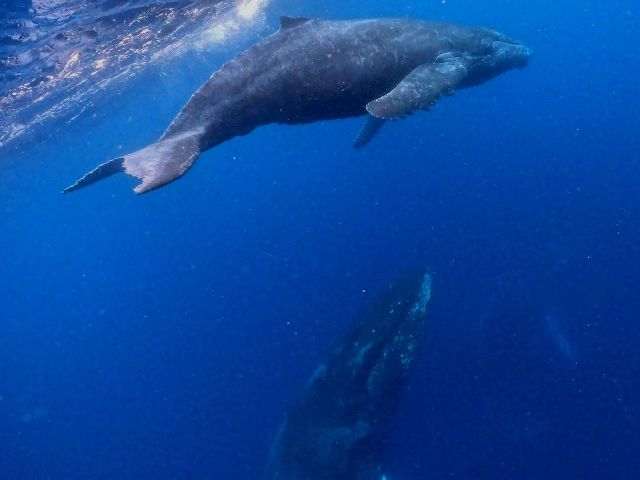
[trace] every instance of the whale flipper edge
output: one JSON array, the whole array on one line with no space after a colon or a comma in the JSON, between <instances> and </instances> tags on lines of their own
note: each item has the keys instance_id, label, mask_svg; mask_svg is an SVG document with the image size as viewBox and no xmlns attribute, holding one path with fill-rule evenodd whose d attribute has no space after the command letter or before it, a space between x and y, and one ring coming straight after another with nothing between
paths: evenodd
<instances>
[{"instance_id":1,"label":"whale flipper edge","mask_svg":"<svg viewBox=\"0 0 640 480\"><path fill-rule=\"evenodd\" d=\"M366 107L367 111L375 117L385 120L399 119L412 114L419 110L427 110L443 96L452 95L454 90L467 77L467 69L461 58L453 57L442 62L420 65L410 73L392 90L383 96L368 103Z\"/></svg>"}]
</instances>

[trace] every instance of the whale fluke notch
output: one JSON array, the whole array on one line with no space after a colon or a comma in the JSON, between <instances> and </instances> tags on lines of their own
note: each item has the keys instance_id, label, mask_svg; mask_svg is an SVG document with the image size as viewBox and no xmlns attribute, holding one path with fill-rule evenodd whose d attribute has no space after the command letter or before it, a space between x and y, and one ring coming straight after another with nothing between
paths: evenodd
<instances>
[{"instance_id":1,"label":"whale fluke notch","mask_svg":"<svg viewBox=\"0 0 640 480\"><path fill-rule=\"evenodd\" d=\"M201 132L197 131L190 131L183 134L165 138L145 148L124 157L124 163L125 172L130 175L142 180L141 184L134 188L134 192L139 194L148 192L163 186L184 175L193 164L200 153L200 145L199 141Z\"/></svg>"},{"instance_id":2,"label":"whale fluke notch","mask_svg":"<svg viewBox=\"0 0 640 480\"><path fill-rule=\"evenodd\" d=\"M462 59L455 57L451 57L441 62L421 65L416 68L399 83L395 88L385 95L368 103L366 107L367 111L375 117L386 120L403 118L414 113L419 110L427 110L443 96L452 95L454 91L467 76L467 69Z\"/></svg>"},{"instance_id":3,"label":"whale fluke notch","mask_svg":"<svg viewBox=\"0 0 640 480\"><path fill-rule=\"evenodd\" d=\"M296 27L304 24L311 20L311 18L304 17L300 17L280 16L280 26L282 30Z\"/></svg>"}]
</instances>

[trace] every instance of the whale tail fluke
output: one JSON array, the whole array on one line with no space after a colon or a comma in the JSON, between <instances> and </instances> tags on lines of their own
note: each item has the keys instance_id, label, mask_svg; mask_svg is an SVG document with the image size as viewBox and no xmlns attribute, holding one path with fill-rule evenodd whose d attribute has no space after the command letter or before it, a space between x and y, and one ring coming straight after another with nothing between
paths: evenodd
<instances>
[{"instance_id":1,"label":"whale tail fluke","mask_svg":"<svg viewBox=\"0 0 640 480\"><path fill-rule=\"evenodd\" d=\"M187 133L162 139L138 151L109 161L100 165L90 172L86 174L72 185L64 189L63 193L71 192L90 185L98 181L120 172L124 172L143 181L133 189L138 194L146 193L169 183L185 174L200 154L200 132L189 132Z\"/></svg>"},{"instance_id":2,"label":"whale tail fluke","mask_svg":"<svg viewBox=\"0 0 640 480\"><path fill-rule=\"evenodd\" d=\"M109 161L100 165L93 170L89 172L79 179L73 184L65 188L61 193L68 193L84 187L115 174L124 170L123 164L124 158L120 157Z\"/></svg>"}]
</instances>

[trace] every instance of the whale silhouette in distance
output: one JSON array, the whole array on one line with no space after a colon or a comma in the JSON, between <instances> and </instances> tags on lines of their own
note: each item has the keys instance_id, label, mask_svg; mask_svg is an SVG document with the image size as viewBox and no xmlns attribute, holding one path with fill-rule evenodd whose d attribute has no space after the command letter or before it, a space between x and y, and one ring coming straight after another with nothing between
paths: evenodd
<instances>
[{"instance_id":1,"label":"whale silhouette in distance","mask_svg":"<svg viewBox=\"0 0 640 480\"><path fill-rule=\"evenodd\" d=\"M237 136L246 135L259 126L272 123L297 124L367 115L367 121L355 141L355 147L362 147L374 137L385 121L404 118L420 110L427 110L442 97L458 89L477 85L511 69L525 67L531 55L531 49L491 29L408 19L384 19L329 21L314 19L282 17L280 30L241 53L220 68L191 98L156 142L140 150L104 163L64 190L70 192L122 171L141 180L134 192L144 193L168 184L186 173L201 153Z\"/></svg>"},{"instance_id":2,"label":"whale silhouette in distance","mask_svg":"<svg viewBox=\"0 0 640 480\"><path fill-rule=\"evenodd\" d=\"M323 363L315 371L300 394L291 405L272 445L266 470L266 480L379 480L384 477L381 468L386 440L410 367L423 334L428 303L431 298L431 276L424 272L417 272L406 276L385 289L368 310L359 317Z\"/></svg>"}]
</instances>

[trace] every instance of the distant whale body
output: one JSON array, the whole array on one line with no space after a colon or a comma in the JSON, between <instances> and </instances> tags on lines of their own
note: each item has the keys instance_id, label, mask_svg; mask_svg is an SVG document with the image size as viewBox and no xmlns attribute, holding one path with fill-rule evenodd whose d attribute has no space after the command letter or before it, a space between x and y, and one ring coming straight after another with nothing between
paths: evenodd
<instances>
[{"instance_id":1,"label":"distant whale body","mask_svg":"<svg viewBox=\"0 0 640 480\"><path fill-rule=\"evenodd\" d=\"M389 438L389 433L409 371L422 338L431 296L431 276L425 271L407 275L387 287L374 302L354 323L324 361L316 370L300 393L292 403L273 443L266 470L265 480L379 480L385 478L381 465Z\"/></svg>"},{"instance_id":2,"label":"distant whale body","mask_svg":"<svg viewBox=\"0 0 640 480\"><path fill-rule=\"evenodd\" d=\"M372 139L386 120L403 118L419 110L428 110L441 96L450 95L457 89L477 85L508 70L525 66L531 54L530 49L491 29L408 19L385 19L338 21L283 17L279 31L251 47L220 68L192 97L156 142L140 150L104 163L63 191L70 192L122 171L141 180L134 192L144 193L168 184L186 173L201 153L234 137L248 134L259 126L272 123L297 124L367 115L368 120L354 143L360 148Z\"/></svg>"}]
</instances>

